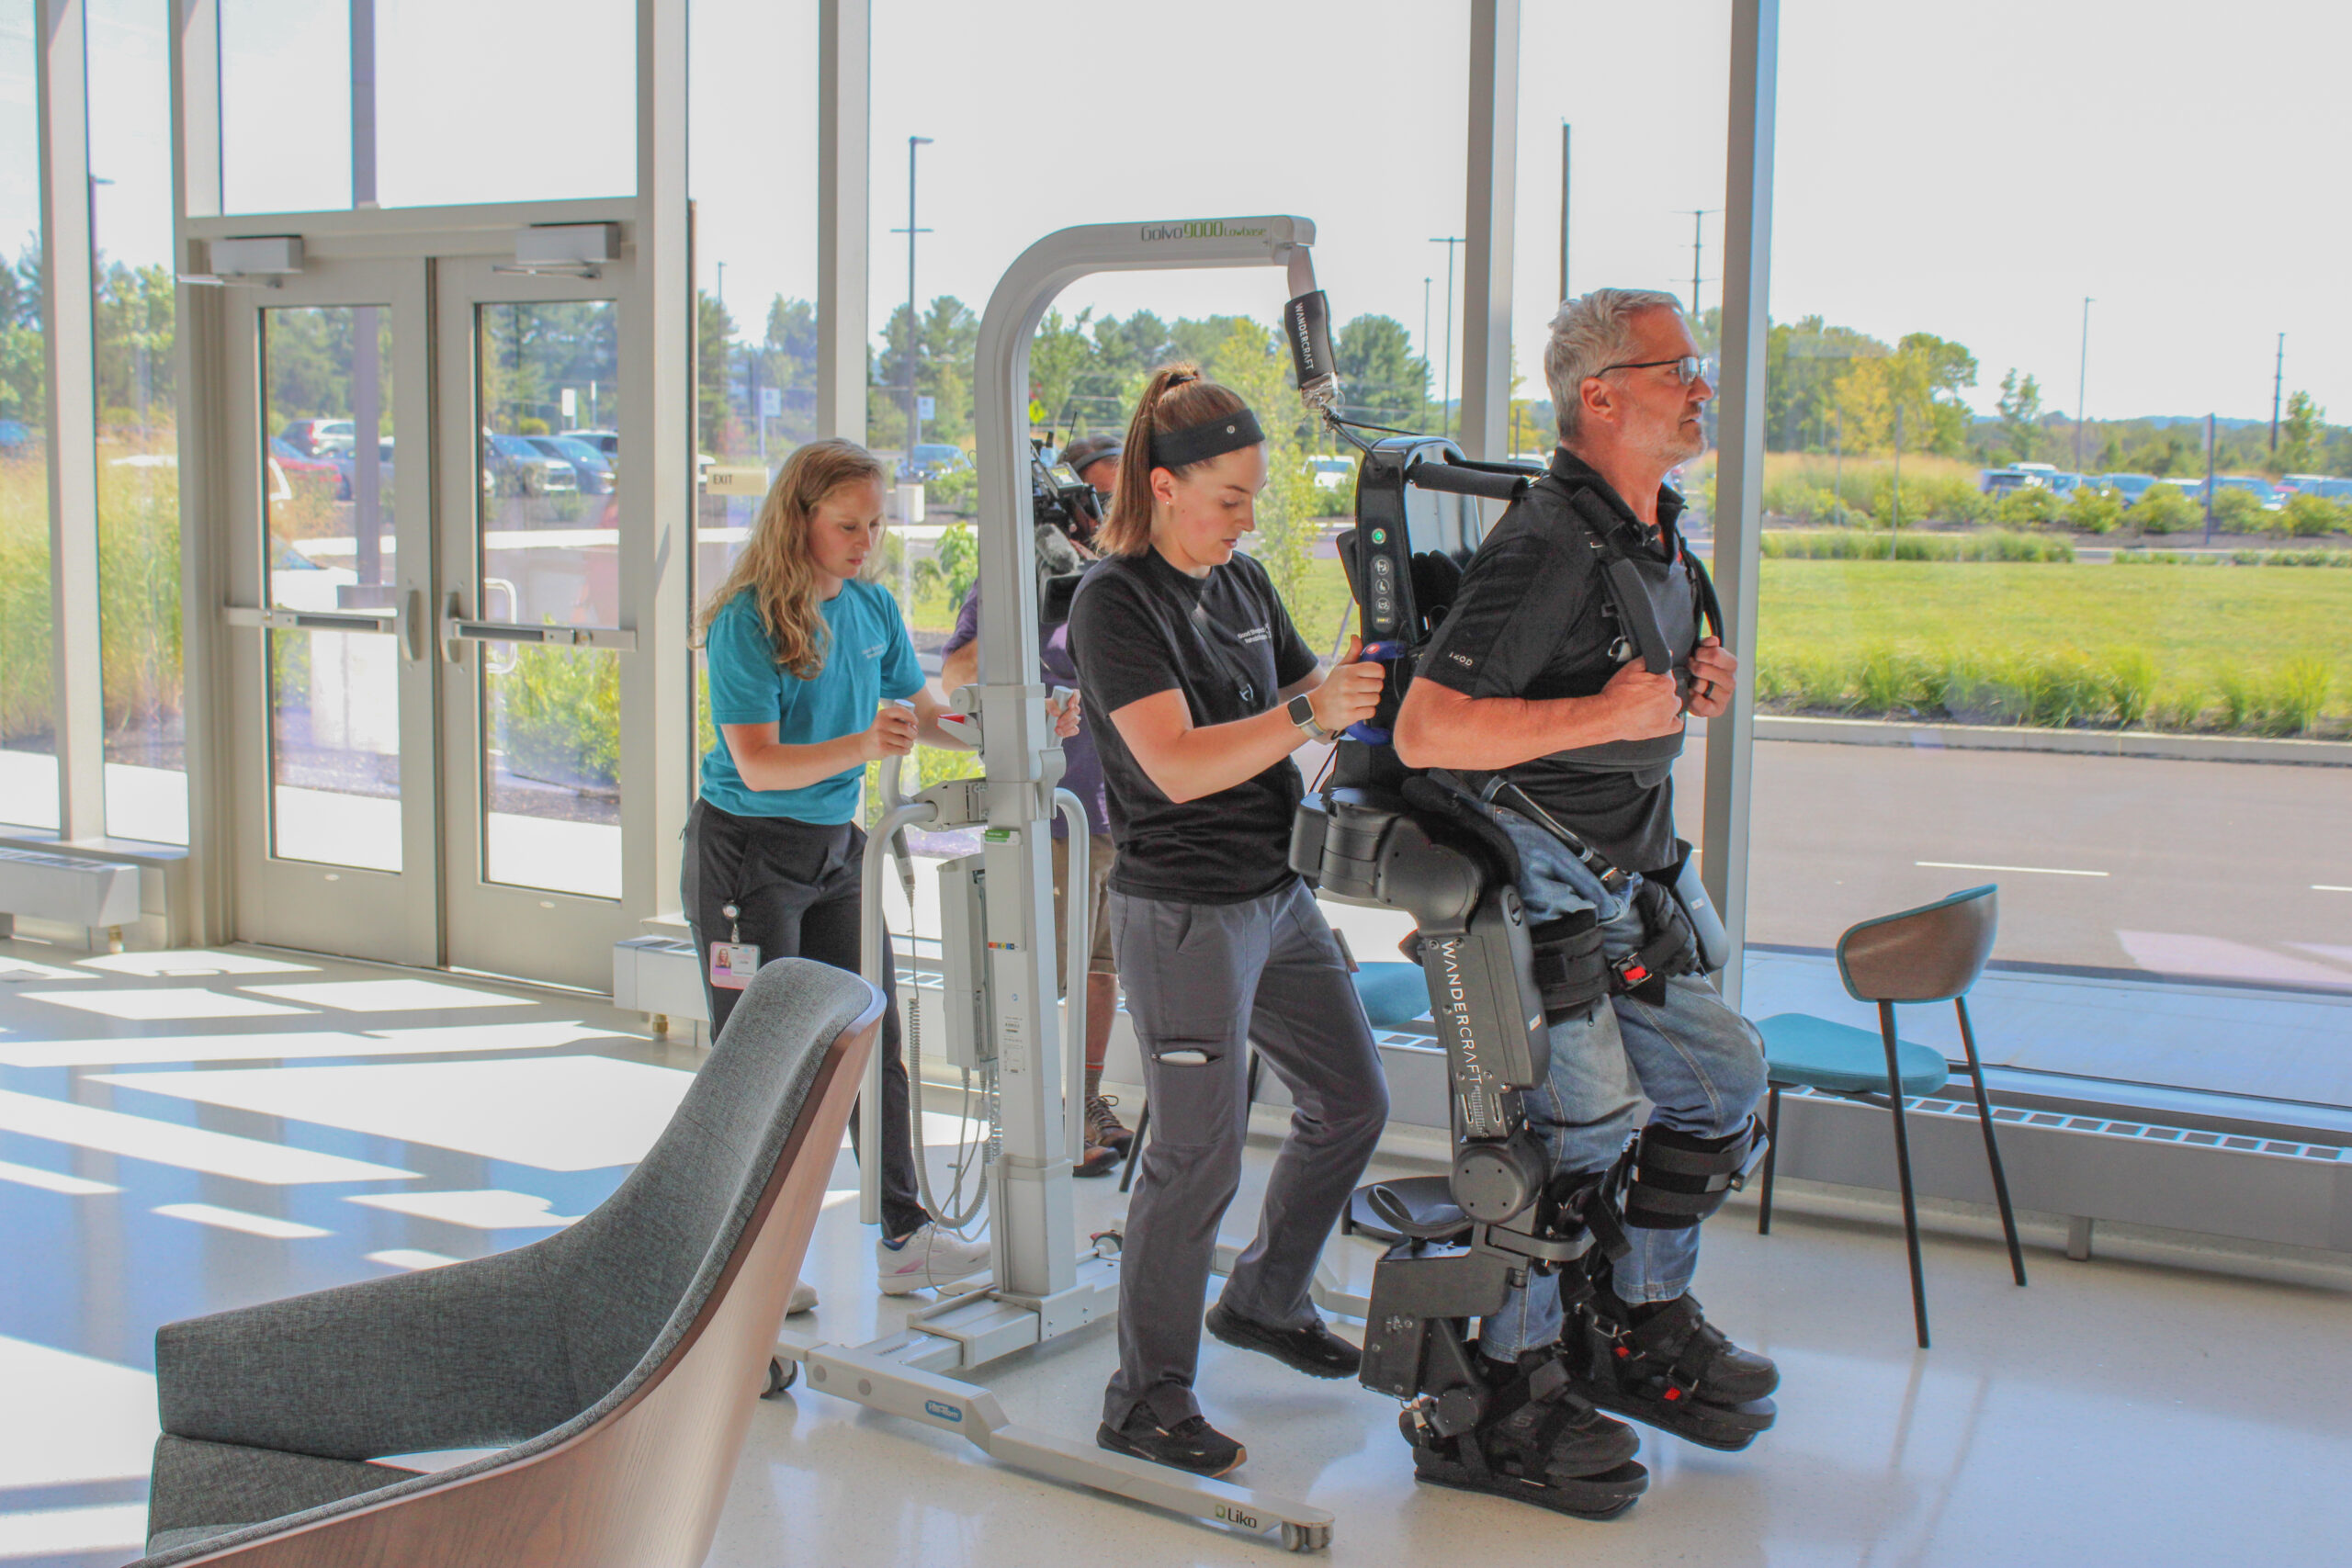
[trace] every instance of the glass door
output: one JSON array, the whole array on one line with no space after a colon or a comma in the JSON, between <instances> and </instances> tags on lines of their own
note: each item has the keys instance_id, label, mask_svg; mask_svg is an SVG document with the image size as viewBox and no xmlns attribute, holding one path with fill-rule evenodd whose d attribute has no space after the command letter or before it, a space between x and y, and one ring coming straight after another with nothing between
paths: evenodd
<instances>
[{"instance_id":1,"label":"glass door","mask_svg":"<svg viewBox=\"0 0 2352 1568\"><path fill-rule=\"evenodd\" d=\"M246 939L409 964L439 963L435 852L438 829L432 757L435 669L429 653L432 547L424 265L420 261L319 261L269 287L231 286L227 323L229 563L238 929Z\"/></svg>"},{"instance_id":2,"label":"glass door","mask_svg":"<svg viewBox=\"0 0 2352 1568\"><path fill-rule=\"evenodd\" d=\"M631 733L624 677L637 650L634 605L621 570L623 535L636 536L627 513L642 489L627 480L639 411L623 395L625 348L622 262L551 276L473 258L436 262L439 376L442 716L447 934L451 964L604 989L611 981L611 943L638 931L624 910L624 840L635 807L623 792L623 736Z\"/></svg>"}]
</instances>

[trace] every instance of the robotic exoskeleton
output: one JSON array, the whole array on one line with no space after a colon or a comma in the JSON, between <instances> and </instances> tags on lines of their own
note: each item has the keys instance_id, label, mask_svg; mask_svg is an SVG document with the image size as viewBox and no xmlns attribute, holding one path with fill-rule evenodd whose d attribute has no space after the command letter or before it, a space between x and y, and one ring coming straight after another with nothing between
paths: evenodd
<instances>
[{"instance_id":1,"label":"robotic exoskeleton","mask_svg":"<svg viewBox=\"0 0 2352 1568\"><path fill-rule=\"evenodd\" d=\"M1610 1308L1608 1260L1625 1252L1622 1216L1647 1225L1698 1224L1762 1155L1761 1128L1711 1141L1651 1129L1611 1169L1558 1176L1521 1099L1547 1077L1550 1023L1607 1005L1608 997L1722 965L1722 929L1689 866L1644 883L1653 936L1635 955L1608 963L1591 914L1532 926L1521 904L1519 852L1493 812L1501 804L1553 831L1614 892L1628 879L1502 783L1476 794L1444 771L1406 769L1388 736L1418 653L1441 623L1481 534L1474 496L1509 502L1542 476L1540 468L1468 461L1450 440L1396 435L1363 448L1355 527L1338 539L1366 649L1391 671L1378 712L1338 741L1327 787L1308 796L1294 829L1291 864L1329 898L1405 911L1416 923L1407 952L1426 973L1436 1034L1448 1057L1454 1161L1449 1177L1374 1185L1358 1195L1356 1229L1397 1239L1374 1269L1361 1382L1405 1403L1401 1424L1422 1480L1600 1518L1623 1511L1648 1484L1630 1430L1596 1414L1603 1406L1714 1448L1745 1448L1775 1416L1768 1397L1722 1398L1706 1375L1721 1337L1704 1326L1627 1325ZM1505 1369L1479 1356L1471 1323L1503 1307L1509 1287L1541 1278L1556 1280L1569 1320L1563 1342ZM1610 571L1610 544L1596 528L1595 546L1626 656L1671 667L1655 616ZM1315 406L1317 359L1297 301L1291 333L1302 389ZM1703 615L1720 623L1710 584L1691 567Z\"/></svg>"}]
</instances>

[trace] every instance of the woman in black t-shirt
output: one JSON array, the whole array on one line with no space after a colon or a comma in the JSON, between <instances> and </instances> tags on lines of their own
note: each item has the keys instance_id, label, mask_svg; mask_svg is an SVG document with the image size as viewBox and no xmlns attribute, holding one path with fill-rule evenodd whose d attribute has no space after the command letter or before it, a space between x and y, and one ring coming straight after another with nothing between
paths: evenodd
<instances>
[{"instance_id":1,"label":"woman in black t-shirt","mask_svg":"<svg viewBox=\"0 0 2352 1568\"><path fill-rule=\"evenodd\" d=\"M1251 1045L1289 1088L1297 1110L1271 1174L1259 1231L1206 1319L1213 1334L1320 1378L1354 1376L1359 1352L1323 1326L1307 1296L1316 1262L1385 1123L1386 1095L1379 1062L1342 953L1308 890L1287 867L1287 840L1303 785L1290 752L1370 716L1381 691L1381 668L1350 656L1322 677L1261 566L1234 547L1254 526L1254 502L1270 471L1260 425L1238 396L1182 365L1154 375L1128 432L1101 562L1081 583L1070 611L1070 645L1096 737L1118 857L1109 893L1110 927L1142 1054L1150 1125L1121 1255L1120 1368L1109 1385L1098 1442L1107 1449L1214 1476L1242 1462L1243 1448L1207 1424L1193 1394L1201 1312L1221 1215L1237 1190L1248 1122L1247 1063Z\"/></svg>"}]
</instances>

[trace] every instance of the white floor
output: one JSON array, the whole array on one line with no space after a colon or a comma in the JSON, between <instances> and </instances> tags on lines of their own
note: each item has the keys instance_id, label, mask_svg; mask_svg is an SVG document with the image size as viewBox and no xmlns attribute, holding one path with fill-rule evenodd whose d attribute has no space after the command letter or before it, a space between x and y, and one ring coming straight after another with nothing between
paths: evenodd
<instances>
[{"instance_id":1,"label":"white floor","mask_svg":"<svg viewBox=\"0 0 2352 1568\"><path fill-rule=\"evenodd\" d=\"M657 1128L698 1054L642 1036L632 1015L516 987L250 950L109 959L0 942L0 1565L108 1568L136 1554L154 1418L150 1346L155 1325L185 1315L520 1245L595 1205ZM1782 1213L1767 1239L1738 1201L1713 1225L1698 1291L1720 1323L1782 1363L1781 1424L1745 1455L1721 1455L1649 1436L1652 1493L1622 1520L1596 1525L1415 1485L1390 1401L1207 1342L1200 1386L1212 1416L1250 1447L1241 1480L1332 1509L1335 1563L1433 1564L2318 1563L2352 1556L2352 1314L2346 1291L2030 1251L2031 1289L2014 1289L1996 1245L1931 1236L1927 1258L1937 1348L1914 1350L1899 1233ZM1272 1546L1003 1470L952 1438L866 1413L804 1387L758 1407L711 1562L725 1568L810 1564L1235 1563L1280 1560ZM873 1294L872 1233L855 1224L854 1168L843 1154L806 1272L825 1301L792 1331L856 1343L892 1325L907 1306ZM1092 1431L1115 1332L1106 1324L992 1367L986 1379L1015 1418L1084 1440ZM1079 1230L1100 1229L1122 1206L1113 1182L1080 1184ZM1241 1232L1272 1145L1258 1142L1227 1232ZM1340 1240L1333 1254L1361 1281L1372 1254Z\"/></svg>"}]
</instances>

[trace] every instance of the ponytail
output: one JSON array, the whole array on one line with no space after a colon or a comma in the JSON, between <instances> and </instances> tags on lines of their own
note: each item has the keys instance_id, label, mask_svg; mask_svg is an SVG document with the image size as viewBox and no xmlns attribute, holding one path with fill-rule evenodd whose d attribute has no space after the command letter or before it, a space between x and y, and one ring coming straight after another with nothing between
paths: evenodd
<instances>
[{"instance_id":1,"label":"ponytail","mask_svg":"<svg viewBox=\"0 0 2352 1568\"><path fill-rule=\"evenodd\" d=\"M1109 554L1139 555L1149 547L1153 499L1151 485L1153 440L1162 432L1184 429L1247 411L1245 400L1229 389L1204 378L1197 366L1187 362L1162 367L1150 377L1128 427L1109 515L1100 536L1102 547ZM1176 467L1169 471L1181 475L1200 464Z\"/></svg>"}]
</instances>

